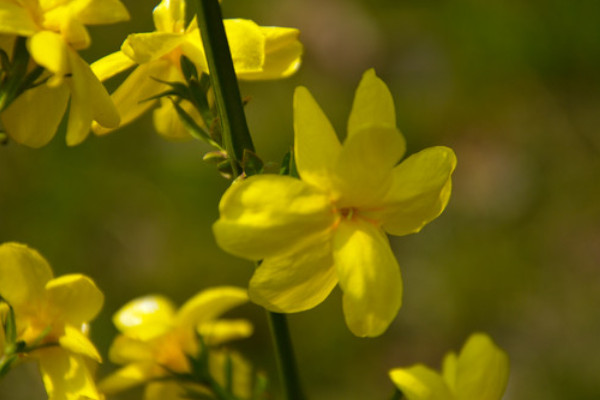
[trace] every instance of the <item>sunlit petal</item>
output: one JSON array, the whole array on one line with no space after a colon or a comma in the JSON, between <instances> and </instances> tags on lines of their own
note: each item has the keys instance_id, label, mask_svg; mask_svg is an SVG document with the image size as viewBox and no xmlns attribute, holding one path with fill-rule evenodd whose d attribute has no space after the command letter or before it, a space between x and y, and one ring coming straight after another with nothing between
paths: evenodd
<instances>
[{"instance_id":1,"label":"sunlit petal","mask_svg":"<svg viewBox=\"0 0 600 400\"><path fill-rule=\"evenodd\" d=\"M74 353L86 356L98 362L103 361L95 346L85 334L79 329L74 328L73 326L67 325L65 328L65 334L59 338L59 342L60 346Z\"/></svg>"},{"instance_id":2,"label":"sunlit petal","mask_svg":"<svg viewBox=\"0 0 600 400\"><path fill-rule=\"evenodd\" d=\"M303 181L316 186L325 190L331 190L331 181L335 163L341 151L341 145L331 124L325 114L307 89L299 86L294 93L294 123L295 139L294 143L295 159L298 171Z\"/></svg>"},{"instance_id":3,"label":"sunlit petal","mask_svg":"<svg viewBox=\"0 0 600 400\"><path fill-rule=\"evenodd\" d=\"M43 84L22 93L1 115L2 122L6 131L12 139L19 143L30 147L37 148L44 146L53 138L66 111L69 97L69 87L65 84L53 87ZM26 118L31 115L38 115L38 118Z\"/></svg>"},{"instance_id":4,"label":"sunlit petal","mask_svg":"<svg viewBox=\"0 0 600 400\"><path fill-rule=\"evenodd\" d=\"M26 8L23 7L14 2L8 1L3 1L0 7L0 32L6 34L13 34L21 36L31 36L39 29L31 15Z\"/></svg>"},{"instance_id":5,"label":"sunlit petal","mask_svg":"<svg viewBox=\"0 0 600 400\"><path fill-rule=\"evenodd\" d=\"M184 35L178 33L158 32L152 32L148 33L142 33L130 34L122 44L121 51L138 64L142 64L157 60L170 52L180 45L185 39Z\"/></svg>"},{"instance_id":6,"label":"sunlit petal","mask_svg":"<svg viewBox=\"0 0 600 400\"><path fill-rule=\"evenodd\" d=\"M152 346L149 342L146 342L123 335L118 335L111 345L109 352L109 358L113 363L120 364L144 362L153 362L154 350Z\"/></svg>"},{"instance_id":7,"label":"sunlit petal","mask_svg":"<svg viewBox=\"0 0 600 400\"><path fill-rule=\"evenodd\" d=\"M44 349L38 350L39 365L43 380L49 399L78 400L82 398L87 398L96 400L100 398L95 386L93 376L87 366L86 361L83 356L70 353L58 347L53 347Z\"/></svg>"},{"instance_id":8,"label":"sunlit petal","mask_svg":"<svg viewBox=\"0 0 600 400\"><path fill-rule=\"evenodd\" d=\"M451 182L450 177L456 165L456 158L453 151L449 148L440 146L426 149L409 157L394 169L393 183L387 194L381 201L380 210L376 210L371 214L374 218L382 220L384 230L394 235L402 235L417 232L426 224L437 217L444 209L449 199L451 188Z\"/></svg>"},{"instance_id":9,"label":"sunlit petal","mask_svg":"<svg viewBox=\"0 0 600 400\"><path fill-rule=\"evenodd\" d=\"M175 308L172 302L168 299L162 296L156 295L152 295L135 299L123 306L113 317L113 321L117 329L131 337L143 340L148 340L161 334L169 330L172 326L175 313Z\"/></svg>"},{"instance_id":10,"label":"sunlit petal","mask_svg":"<svg viewBox=\"0 0 600 400\"><path fill-rule=\"evenodd\" d=\"M0 295L16 309L29 303L34 302L43 296L45 284L52 278L52 271L47 261L36 251L24 245L10 242L0 245Z\"/></svg>"},{"instance_id":11,"label":"sunlit petal","mask_svg":"<svg viewBox=\"0 0 600 400\"><path fill-rule=\"evenodd\" d=\"M408 368L398 368L390 371L390 378L401 391L408 400L452 400L456 399L452 394L442 378L438 373L421 364L418 364ZM471 400L479 399L479 397L473 397Z\"/></svg>"},{"instance_id":12,"label":"sunlit petal","mask_svg":"<svg viewBox=\"0 0 600 400\"><path fill-rule=\"evenodd\" d=\"M58 312L61 319L75 326L77 326L94 318L102 308L104 297L102 293L95 284L89 277L78 274L70 274L61 276L51 280L46 284L46 297L48 305Z\"/></svg>"},{"instance_id":13,"label":"sunlit petal","mask_svg":"<svg viewBox=\"0 0 600 400\"><path fill-rule=\"evenodd\" d=\"M326 232L306 246L293 253L277 257L266 258L256 270L249 284L249 292L251 300L271 311L286 313L303 311L314 307L324 301L336 285L338 281L336 271L333 265L330 233Z\"/></svg>"},{"instance_id":14,"label":"sunlit petal","mask_svg":"<svg viewBox=\"0 0 600 400\"><path fill-rule=\"evenodd\" d=\"M442 374L443 378L450 390L454 393L456 393L456 383L457 371L458 359L456 353L450 351L444 358L442 365Z\"/></svg>"},{"instance_id":15,"label":"sunlit petal","mask_svg":"<svg viewBox=\"0 0 600 400\"><path fill-rule=\"evenodd\" d=\"M220 247L231 253L248 259L257 260L302 248L307 240L330 228L335 219L328 196L318 191L304 182L290 177L264 174L251 177L243 181L234 183L223 196L219 205L220 217L213 227L216 240Z\"/></svg>"},{"instance_id":16,"label":"sunlit petal","mask_svg":"<svg viewBox=\"0 0 600 400\"><path fill-rule=\"evenodd\" d=\"M122 4L120 0L86 0L85 2L81 2L86 6L77 8L76 13L77 19L84 24L89 25L110 24L123 21L127 21L130 17L126 7Z\"/></svg>"},{"instance_id":17,"label":"sunlit petal","mask_svg":"<svg viewBox=\"0 0 600 400\"><path fill-rule=\"evenodd\" d=\"M199 293L190 299L181 307L176 316L176 325L181 326L194 327L213 320L220 316L224 313L248 301L248 295L246 290L236 287L223 286L207 289Z\"/></svg>"},{"instance_id":18,"label":"sunlit petal","mask_svg":"<svg viewBox=\"0 0 600 400\"><path fill-rule=\"evenodd\" d=\"M91 69L101 82L112 77L136 65L135 62L121 51L117 51L102 58L91 64Z\"/></svg>"},{"instance_id":19,"label":"sunlit petal","mask_svg":"<svg viewBox=\"0 0 600 400\"><path fill-rule=\"evenodd\" d=\"M258 25L252 21L241 19L227 19L223 21L227 37L230 47L231 55L236 73L261 71L265 58L265 39Z\"/></svg>"},{"instance_id":20,"label":"sunlit petal","mask_svg":"<svg viewBox=\"0 0 600 400\"><path fill-rule=\"evenodd\" d=\"M163 0L153 9L153 18L155 27L157 31L166 32L181 32L185 23L185 1L181 0Z\"/></svg>"},{"instance_id":21,"label":"sunlit petal","mask_svg":"<svg viewBox=\"0 0 600 400\"><path fill-rule=\"evenodd\" d=\"M401 305L402 299L402 282L398 264L385 235L380 229L368 222L357 219L352 220L343 220L339 225L333 237L333 247L334 259L343 296L344 313L348 327L356 336L377 336L383 333L396 316Z\"/></svg>"},{"instance_id":22,"label":"sunlit petal","mask_svg":"<svg viewBox=\"0 0 600 400\"><path fill-rule=\"evenodd\" d=\"M470 337L459 354L456 375L456 393L459 400L468 400L472 399L489 400L500 400L505 390L508 381L509 365L508 357L504 351L497 347L486 334L477 333L470 336Z\"/></svg>"},{"instance_id":23,"label":"sunlit petal","mask_svg":"<svg viewBox=\"0 0 600 400\"><path fill-rule=\"evenodd\" d=\"M130 364L125 367L118 370L101 381L98 385L98 389L105 394L113 394L142 384L157 376L156 374L157 370L156 366L151 363L142 363L144 362Z\"/></svg>"},{"instance_id":24,"label":"sunlit petal","mask_svg":"<svg viewBox=\"0 0 600 400\"><path fill-rule=\"evenodd\" d=\"M160 106L153 111L153 118L154 126L157 132L164 137L171 140L190 140L192 137L181 121L181 119L177 113L171 99L162 98L164 99L160 99ZM182 100L179 105L197 122L199 126L204 126L204 123L198 111L189 101Z\"/></svg>"},{"instance_id":25,"label":"sunlit petal","mask_svg":"<svg viewBox=\"0 0 600 400\"><path fill-rule=\"evenodd\" d=\"M217 320L204 323L198 327L198 332L202 337L206 345L211 346L217 346L223 343L234 340L246 338L252 335L253 331L253 326L248 320L237 319L239 320Z\"/></svg>"},{"instance_id":26,"label":"sunlit petal","mask_svg":"<svg viewBox=\"0 0 600 400\"><path fill-rule=\"evenodd\" d=\"M40 65L46 68L50 71L59 76L63 76L71 72L69 52L70 50L61 35L54 32L46 31L40 31L31 37L28 42L29 50L33 59Z\"/></svg>"},{"instance_id":27,"label":"sunlit petal","mask_svg":"<svg viewBox=\"0 0 600 400\"><path fill-rule=\"evenodd\" d=\"M394 102L391 94L387 86L381 79L377 77L374 70L371 69L365 72L357 89L354 100L348 123L348 136L351 136L360 131L372 126L381 126L393 129L396 129L396 118ZM399 158L403 155L403 151Z\"/></svg>"}]
</instances>

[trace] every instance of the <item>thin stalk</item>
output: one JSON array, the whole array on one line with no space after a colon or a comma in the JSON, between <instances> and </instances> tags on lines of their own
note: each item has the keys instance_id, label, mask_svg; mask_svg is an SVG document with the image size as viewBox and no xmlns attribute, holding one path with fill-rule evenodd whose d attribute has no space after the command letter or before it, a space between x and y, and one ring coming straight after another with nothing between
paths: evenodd
<instances>
[{"instance_id":1,"label":"thin stalk","mask_svg":"<svg viewBox=\"0 0 600 400\"><path fill-rule=\"evenodd\" d=\"M196 0L198 15L198 23L208 63L211 80L221 124L224 144L231 160L234 177L239 175L239 165L243 161L244 150L254 151L253 143L248 128L244 112L237 80L229 47L222 19L221 9L217 0Z\"/></svg>"},{"instance_id":2,"label":"thin stalk","mask_svg":"<svg viewBox=\"0 0 600 400\"><path fill-rule=\"evenodd\" d=\"M285 394L287 400L304 400L306 399L300 382L291 341L286 315L272 312L268 312L269 322L271 333L274 340L274 344L280 376Z\"/></svg>"}]
</instances>

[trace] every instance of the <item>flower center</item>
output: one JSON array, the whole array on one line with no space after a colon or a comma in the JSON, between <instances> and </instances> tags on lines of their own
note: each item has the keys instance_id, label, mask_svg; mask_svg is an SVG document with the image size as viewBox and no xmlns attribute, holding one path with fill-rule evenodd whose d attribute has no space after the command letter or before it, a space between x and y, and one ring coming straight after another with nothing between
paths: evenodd
<instances>
[{"instance_id":1,"label":"flower center","mask_svg":"<svg viewBox=\"0 0 600 400\"><path fill-rule=\"evenodd\" d=\"M339 210L340 215L345 219L352 220L356 215L357 217L357 212L356 208L350 207L346 208L343 208Z\"/></svg>"}]
</instances>

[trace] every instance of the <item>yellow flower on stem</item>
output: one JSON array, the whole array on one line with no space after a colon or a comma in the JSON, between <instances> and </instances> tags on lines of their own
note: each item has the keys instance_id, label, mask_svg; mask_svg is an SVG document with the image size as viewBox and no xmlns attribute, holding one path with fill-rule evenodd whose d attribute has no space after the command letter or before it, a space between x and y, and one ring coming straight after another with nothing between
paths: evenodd
<instances>
[{"instance_id":1,"label":"yellow flower on stem","mask_svg":"<svg viewBox=\"0 0 600 400\"><path fill-rule=\"evenodd\" d=\"M180 65L180 59L183 54L194 63L199 72L208 73L208 67L199 31L195 19L185 28L185 10L186 4L184 0L163 0L154 10L153 15L156 32L130 34L122 45L121 50L99 60L92 65L93 72L103 81L134 66L137 66L112 96L121 116L121 125L129 123L151 108L159 104L153 115L155 127L160 134L172 138L189 138L190 136L180 121L171 101L165 98L147 101L152 97L166 91L169 87L159 81L176 82L183 82L184 78ZM299 33L297 29L276 27L262 27L250 20L238 19L223 20L236 72L239 79L253 80L277 79L291 75L298 69L303 48L297 38ZM204 125L199 114L188 101L182 101L182 106L186 112L194 117L200 126ZM94 123L93 130L99 134L111 131Z\"/></svg>"},{"instance_id":2,"label":"yellow flower on stem","mask_svg":"<svg viewBox=\"0 0 600 400\"><path fill-rule=\"evenodd\" d=\"M61 1L39 0L0 0L0 33L11 35L28 37L27 46L33 60L49 72L42 76L49 78L47 82L26 91L13 102L0 116L6 132L17 142L33 147L40 147L46 144L52 139L67 108L70 103L66 140L68 145L80 144L87 137L93 119L107 128L119 125L119 116L106 90L77 51L89 46L90 38L85 25L109 24L129 19L128 12L119 0L65 0Z\"/></svg>"},{"instance_id":3,"label":"yellow flower on stem","mask_svg":"<svg viewBox=\"0 0 600 400\"><path fill-rule=\"evenodd\" d=\"M22 359L37 359L49 400L77 400L83 397L93 399L100 398L95 386L90 361L100 362L101 358L93 344L87 336L88 324L99 312L103 303L103 295L92 280L86 276L78 274L64 275L55 279L46 260L36 251L24 245L15 243L0 244L0 296L14 311L16 326L16 338L17 349L13 348ZM8 318L3 311L3 323ZM7 345L8 338L3 338Z\"/></svg>"},{"instance_id":4,"label":"yellow flower on stem","mask_svg":"<svg viewBox=\"0 0 600 400\"><path fill-rule=\"evenodd\" d=\"M458 356L453 352L448 353L444 359L441 375L427 367L419 364L406 368L398 368L390 371L390 378L401 391L408 400L500 400L506 388L509 372L509 360L505 352L496 346L488 336L482 333L476 333L470 336Z\"/></svg>"},{"instance_id":5,"label":"yellow flower on stem","mask_svg":"<svg viewBox=\"0 0 600 400\"><path fill-rule=\"evenodd\" d=\"M120 333L110 347L109 357L114 363L127 365L105 379L100 384L100 389L108 395L142 384L147 384L145 399L168 399L185 398L181 393L182 388L173 380L165 380L175 374L188 374L192 372L191 358L197 357L199 353L209 350L201 346L214 347L231 340L248 337L252 332L252 325L247 320L230 320L218 318L224 313L235 307L248 301L247 290L234 287L219 287L205 290L190 299L178 311L169 299L158 295L151 295L133 300L121 308L114 316L113 320ZM222 355L211 351L211 362L215 363L215 370L223 362ZM244 363L234 357L234 367ZM202 338L203 344L199 342L198 335Z\"/></svg>"},{"instance_id":6,"label":"yellow flower on stem","mask_svg":"<svg viewBox=\"0 0 600 400\"><path fill-rule=\"evenodd\" d=\"M295 158L301 181L288 176L258 175L233 184L222 197L219 207L220 217L213 227L217 242L227 252L253 260L262 260L248 285L251 300L274 312L289 313L310 309L321 303L338 283L343 291L343 306L347 325L356 336L377 336L384 332L396 315L401 305L402 282L398 265L385 234L404 235L416 232L442 212L448 201L451 189L450 177L457 161L452 150L445 147L432 147L415 154L398 163L405 151L405 140L396 127L395 110L390 91L371 69L365 74L357 90L348 124L348 133L344 143L340 143L330 123L307 89L301 87L296 90L294 101Z\"/></svg>"}]
</instances>

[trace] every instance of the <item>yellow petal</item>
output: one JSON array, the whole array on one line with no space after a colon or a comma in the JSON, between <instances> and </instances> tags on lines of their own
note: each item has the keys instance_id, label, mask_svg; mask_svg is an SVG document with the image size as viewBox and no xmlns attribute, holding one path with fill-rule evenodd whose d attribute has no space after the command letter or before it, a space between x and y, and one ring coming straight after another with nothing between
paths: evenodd
<instances>
[{"instance_id":1,"label":"yellow petal","mask_svg":"<svg viewBox=\"0 0 600 400\"><path fill-rule=\"evenodd\" d=\"M46 260L36 251L24 245L10 242L0 245L0 294L13 308L17 309L32 303L41 298L46 284L52 277L52 271Z\"/></svg>"},{"instance_id":2,"label":"yellow petal","mask_svg":"<svg viewBox=\"0 0 600 400\"><path fill-rule=\"evenodd\" d=\"M70 58L72 70L72 76L69 82L71 87L71 99L67 129L67 145L72 146L80 143L88 136L93 120L97 121L99 124L108 128L114 128L118 126L120 121L119 114L109 95L103 85L94 74L88 64L74 51L70 51Z\"/></svg>"},{"instance_id":3,"label":"yellow petal","mask_svg":"<svg viewBox=\"0 0 600 400\"><path fill-rule=\"evenodd\" d=\"M165 59L154 62L138 66L125 80L111 96L112 100L120 115L120 127L129 123L153 106L156 102L155 100L147 101L150 97L168 89L166 85L151 78L156 78L162 80L173 80L169 78L178 71ZM94 124L92 128L95 134L105 134L113 130Z\"/></svg>"},{"instance_id":4,"label":"yellow petal","mask_svg":"<svg viewBox=\"0 0 600 400\"><path fill-rule=\"evenodd\" d=\"M124 333L128 336L142 340L147 340L160 335L167 331L172 327L175 313L175 308L172 302L163 296L155 295L144 296L131 301L118 310L113 317L113 321L118 330Z\"/></svg>"},{"instance_id":5,"label":"yellow petal","mask_svg":"<svg viewBox=\"0 0 600 400\"><path fill-rule=\"evenodd\" d=\"M261 71L265 58L265 38L262 34L259 26L252 21L241 19L227 19L223 21L229 45L234 66L236 73L251 72L257 72Z\"/></svg>"},{"instance_id":6,"label":"yellow petal","mask_svg":"<svg viewBox=\"0 0 600 400\"><path fill-rule=\"evenodd\" d=\"M185 384L185 385L179 382L172 382L167 381L163 382L152 382L146 385L144 392L143 399L146 400L188 400L190 396L186 396L186 392L185 389L192 385L194 389L197 387L210 398L212 396L212 392L198 385Z\"/></svg>"},{"instance_id":7,"label":"yellow petal","mask_svg":"<svg viewBox=\"0 0 600 400\"><path fill-rule=\"evenodd\" d=\"M337 206L344 207L349 206L359 208L377 205L389 189L392 183L393 167L399 160L405 149L405 143L403 138L395 128L373 125L357 132L351 136L347 137L335 166L334 183L341 195Z\"/></svg>"},{"instance_id":8,"label":"yellow petal","mask_svg":"<svg viewBox=\"0 0 600 400\"><path fill-rule=\"evenodd\" d=\"M391 250L387 237L380 229L370 223L357 219L352 220L343 220L339 225L333 237L333 244L334 260L338 275L340 286L343 292L343 303L346 322L351 331L358 336L377 336L383 333L396 316L401 305L402 299L402 282L398 265L395 257Z\"/></svg>"},{"instance_id":9,"label":"yellow petal","mask_svg":"<svg viewBox=\"0 0 600 400\"><path fill-rule=\"evenodd\" d=\"M171 100L162 98L164 99L160 99L160 106L153 111L153 118L154 126L157 132L164 137L171 140L190 140L192 137L181 121L181 119L177 113ZM179 105L197 122L199 126L205 126L205 125L199 113L193 105L188 101L182 100Z\"/></svg>"},{"instance_id":10,"label":"yellow petal","mask_svg":"<svg viewBox=\"0 0 600 400\"><path fill-rule=\"evenodd\" d=\"M240 319L238 320L219 320L207 322L198 327L198 332L202 337L206 345L211 346L216 346L234 340L246 338L252 335L253 331L253 326L249 321Z\"/></svg>"},{"instance_id":11,"label":"yellow petal","mask_svg":"<svg viewBox=\"0 0 600 400\"><path fill-rule=\"evenodd\" d=\"M300 177L306 182L325 190L331 190L332 186L331 181L335 163L341 151L341 145L331 124L308 90L303 87L297 87L294 96L294 128L295 136L294 143L295 159Z\"/></svg>"},{"instance_id":12,"label":"yellow petal","mask_svg":"<svg viewBox=\"0 0 600 400\"><path fill-rule=\"evenodd\" d=\"M355 94L354 100L348 123L348 137L370 126L381 126L389 128L396 129L396 119L394 102L391 94L387 86L381 79L376 76L374 69L371 69L365 72Z\"/></svg>"},{"instance_id":13,"label":"yellow petal","mask_svg":"<svg viewBox=\"0 0 600 400\"><path fill-rule=\"evenodd\" d=\"M71 72L71 68L69 54L70 50L61 35L50 31L41 31L32 36L28 42L28 48L33 59L39 64L60 77L61 77Z\"/></svg>"},{"instance_id":14,"label":"yellow petal","mask_svg":"<svg viewBox=\"0 0 600 400\"><path fill-rule=\"evenodd\" d=\"M199 73L208 73L208 66L207 62L204 48L202 42L200 38L200 32L198 28L192 29L190 30L188 27L188 31L185 35L185 41L183 41L180 47L182 54L191 60L195 65Z\"/></svg>"},{"instance_id":15,"label":"yellow petal","mask_svg":"<svg viewBox=\"0 0 600 400\"><path fill-rule=\"evenodd\" d=\"M146 342L136 339L131 338L125 335L118 335L111 345L109 352L109 359L114 363L119 364L123 364L135 362L155 362L154 357L154 350L150 342Z\"/></svg>"},{"instance_id":16,"label":"yellow petal","mask_svg":"<svg viewBox=\"0 0 600 400\"><path fill-rule=\"evenodd\" d=\"M253 72L249 71L240 71L236 74L240 80L256 80L277 79L286 77L296 72L299 68L301 64L301 58L303 51L303 47L298 38L299 30L291 28L269 27L260 27L261 32L265 39L265 53L264 62L260 71Z\"/></svg>"},{"instance_id":17,"label":"yellow petal","mask_svg":"<svg viewBox=\"0 0 600 400\"><path fill-rule=\"evenodd\" d=\"M296 252L282 256L266 258L256 270L249 284L249 293L252 301L271 311L283 313L299 312L310 309L321 303L330 293L338 282L337 273L333 265L333 260L331 246L331 234L326 232L307 246L300 249Z\"/></svg>"},{"instance_id":18,"label":"yellow petal","mask_svg":"<svg viewBox=\"0 0 600 400\"><path fill-rule=\"evenodd\" d=\"M40 369L47 394L49 399L74 400L78 400L82 398L87 398L96 400L100 398L96 388L92 374L87 365L83 356L76 354L72 354L60 348L52 347L37 351L39 360Z\"/></svg>"},{"instance_id":19,"label":"yellow petal","mask_svg":"<svg viewBox=\"0 0 600 400\"><path fill-rule=\"evenodd\" d=\"M90 67L99 80L102 81L106 80L134 66L135 62L121 51L117 51L94 62Z\"/></svg>"},{"instance_id":20,"label":"yellow petal","mask_svg":"<svg viewBox=\"0 0 600 400\"><path fill-rule=\"evenodd\" d=\"M46 285L46 295L47 301L52 310L57 313L60 318L74 326L78 326L93 319L102 308L104 297L102 293L95 284L89 277L78 274L69 274L50 280Z\"/></svg>"},{"instance_id":21,"label":"yellow petal","mask_svg":"<svg viewBox=\"0 0 600 400\"><path fill-rule=\"evenodd\" d=\"M74 16L85 25L93 25L110 24L123 21L127 21L130 17L126 7L122 4L120 0L87 0L83 2L84 7L78 7Z\"/></svg>"},{"instance_id":22,"label":"yellow petal","mask_svg":"<svg viewBox=\"0 0 600 400\"><path fill-rule=\"evenodd\" d=\"M434 371L423 365L418 364L408 368L399 368L391 370L389 374L391 379L394 383L402 392L408 400L451 400L455 399L440 375ZM473 397L471 400L480 399L477 397Z\"/></svg>"},{"instance_id":23,"label":"yellow petal","mask_svg":"<svg viewBox=\"0 0 600 400\"><path fill-rule=\"evenodd\" d=\"M98 362L103 361L95 346L85 334L81 330L67 324L64 335L59 338L59 342L60 346L74 353L86 356Z\"/></svg>"},{"instance_id":24,"label":"yellow petal","mask_svg":"<svg viewBox=\"0 0 600 400\"><path fill-rule=\"evenodd\" d=\"M252 398L252 390L254 382L253 375L254 371L251 365L241 356L235 352L225 350L223 351L213 351L210 353L209 368L211 374L222 387L225 386L226 379L226 363L230 363L233 372L232 377L232 392L237 399L248 399Z\"/></svg>"},{"instance_id":25,"label":"yellow petal","mask_svg":"<svg viewBox=\"0 0 600 400\"><path fill-rule=\"evenodd\" d=\"M403 235L418 232L423 226L440 215L448 202L451 190L451 182L450 177L456 165L456 158L453 151L446 147L431 147L409 157L394 169L393 183L386 197L382 199L381 211L373 212L373 217L382 220L384 230L393 235Z\"/></svg>"},{"instance_id":26,"label":"yellow petal","mask_svg":"<svg viewBox=\"0 0 600 400\"><path fill-rule=\"evenodd\" d=\"M69 89L67 85L63 84L53 87L43 84L22 93L0 116L5 129L9 136L18 143L35 148L43 147L53 138L64 115L67 108L69 96ZM37 118L27 118L32 115L37 115Z\"/></svg>"},{"instance_id":27,"label":"yellow petal","mask_svg":"<svg viewBox=\"0 0 600 400\"><path fill-rule=\"evenodd\" d=\"M159 5L156 6L153 11L153 19L156 30L162 32L180 32L183 30L185 22L185 1L181 0L162 0Z\"/></svg>"},{"instance_id":28,"label":"yellow petal","mask_svg":"<svg viewBox=\"0 0 600 400\"><path fill-rule=\"evenodd\" d=\"M20 36L31 36L39 29L31 15L26 8L13 2L3 1L0 7L0 32L6 34L14 34Z\"/></svg>"},{"instance_id":29,"label":"yellow petal","mask_svg":"<svg viewBox=\"0 0 600 400\"><path fill-rule=\"evenodd\" d=\"M247 302L248 300L247 290L236 287L223 286L204 290L190 299L181 307L176 316L176 324L181 327L195 327L215 319L231 309Z\"/></svg>"},{"instance_id":30,"label":"yellow petal","mask_svg":"<svg viewBox=\"0 0 600 400\"><path fill-rule=\"evenodd\" d=\"M101 381L98 386L101 392L108 395L120 392L144 383L155 377L156 377L156 366L152 363L134 363L118 370Z\"/></svg>"},{"instance_id":31,"label":"yellow petal","mask_svg":"<svg viewBox=\"0 0 600 400\"><path fill-rule=\"evenodd\" d=\"M453 352L449 352L444 358L442 365L442 374L443 378L450 390L454 393L456 393L456 381L458 360L457 355Z\"/></svg>"},{"instance_id":32,"label":"yellow petal","mask_svg":"<svg viewBox=\"0 0 600 400\"><path fill-rule=\"evenodd\" d=\"M493 341L486 335L481 333L477 333L470 336L460 353L458 359L456 375L456 393L459 400L479 399L482 400L500 400L505 390L507 384L509 371L509 361L506 353L495 345Z\"/></svg>"},{"instance_id":33,"label":"yellow petal","mask_svg":"<svg viewBox=\"0 0 600 400\"><path fill-rule=\"evenodd\" d=\"M138 64L142 64L157 60L169 53L179 46L185 39L184 34L161 32L151 32L149 33L144 33L130 34L122 44L121 51Z\"/></svg>"},{"instance_id":34,"label":"yellow petal","mask_svg":"<svg viewBox=\"0 0 600 400\"><path fill-rule=\"evenodd\" d=\"M224 194L219 205L220 218L212 228L217 242L221 248L235 255L253 260L257 260L286 253L303 247L306 241L330 228L335 218L328 197L302 181L287 176L269 175L255 175L243 181L234 183Z\"/></svg>"}]
</instances>

